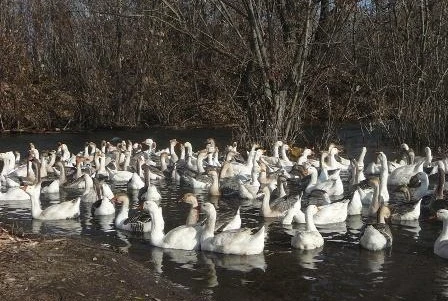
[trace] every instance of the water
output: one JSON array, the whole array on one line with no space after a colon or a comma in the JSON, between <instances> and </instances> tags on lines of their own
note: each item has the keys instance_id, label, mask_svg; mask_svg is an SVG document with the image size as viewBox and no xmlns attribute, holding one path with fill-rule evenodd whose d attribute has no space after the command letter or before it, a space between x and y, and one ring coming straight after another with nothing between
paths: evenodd
<instances>
[{"instance_id":1,"label":"water","mask_svg":"<svg viewBox=\"0 0 448 301\"><path fill-rule=\"evenodd\" d=\"M263 219L259 214L259 203L243 202L241 209L243 226L257 228L266 225L267 235L263 254L252 256L223 255L207 252L168 250L152 247L145 236L134 235L114 229L113 217L91 218L89 203L82 203L82 214L78 220L44 221L31 220L29 201L9 201L0 203L0 220L5 221L26 232L63 235L80 235L92 238L100 243L126 252L134 259L142 263L162 277L166 277L176 284L197 294L219 300L373 300L381 298L388 300L410 299L415 300L440 300L448 298L448 262L433 254L433 244L441 229L441 222L418 221L391 225L394 240L392 249L378 252L367 251L359 247L359 230L364 224L360 217L350 217L346 222L319 228L325 240L325 244L321 249L310 251L295 250L290 247L291 236L303 225L284 226L276 219ZM203 145L206 137L215 137L220 147L230 142L230 134L224 130L205 130L177 131L160 129L151 131L100 132L76 134L36 134L1 136L0 151L11 150L26 150L29 142L33 141L38 149L54 149L58 141L64 141L72 151L82 150L84 142L118 137L139 141L152 136L159 143L159 147L168 147L168 139L175 138L184 141L191 141L195 149ZM185 222L188 207L178 201L183 194L192 190L166 181L158 184L163 198L162 203L166 231ZM358 129L348 128L342 132L347 156L355 156L364 144L368 147L367 162L373 158L373 150L384 149L390 155L392 147L379 144L376 137L360 135ZM218 205L218 213L234 213L241 200L210 199L206 194L198 193L201 201L209 200ZM44 207L51 203L52 199L42 199ZM68 198L75 196L68 194L61 197Z\"/></svg>"}]
</instances>

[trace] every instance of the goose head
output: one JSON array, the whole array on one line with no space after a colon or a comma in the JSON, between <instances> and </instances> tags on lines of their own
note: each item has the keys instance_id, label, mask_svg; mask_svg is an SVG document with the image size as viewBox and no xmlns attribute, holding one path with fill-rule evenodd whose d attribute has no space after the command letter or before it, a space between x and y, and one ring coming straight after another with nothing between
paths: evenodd
<instances>
[{"instance_id":1,"label":"goose head","mask_svg":"<svg viewBox=\"0 0 448 301\"><path fill-rule=\"evenodd\" d=\"M443 221L448 220L448 210L446 209L439 209L436 214L437 218L438 219Z\"/></svg>"},{"instance_id":2,"label":"goose head","mask_svg":"<svg viewBox=\"0 0 448 301\"><path fill-rule=\"evenodd\" d=\"M377 215L377 219L378 223L385 223L385 219L392 217L391 216L391 212L388 206L382 205L378 210Z\"/></svg>"},{"instance_id":3,"label":"goose head","mask_svg":"<svg viewBox=\"0 0 448 301\"><path fill-rule=\"evenodd\" d=\"M201 205L201 210L206 213L207 217L208 216L214 213L215 211L216 213L216 210L213 204L208 202L206 202Z\"/></svg>"},{"instance_id":4,"label":"goose head","mask_svg":"<svg viewBox=\"0 0 448 301\"><path fill-rule=\"evenodd\" d=\"M125 204L129 205L129 198L127 194L123 192L120 192L116 194L115 195L111 200L113 202L119 204Z\"/></svg>"},{"instance_id":5,"label":"goose head","mask_svg":"<svg viewBox=\"0 0 448 301\"><path fill-rule=\"evenodd\" d=\"M151 213L149 214L153 214L158 211L161 211L161 207L158 206L154 201L150 200L149 200L143 203L142 209L145 211Z\"/></svg>"},{"instance_id":6,"label":"goose head","mask_svg":"<svg viewBox=\"0 0 448 301\"><path fill-rule=\"evenodd\" d=\"M316 214L319 210L317 206L315 205L309 205L306 210L306 213L312 216Z\"/></svg>"},{"instance_id":7,"label":"goose head","mask_svg":"<svg viewBox=\"0 0 448 301\"><path fill-rule=\"evenodd\" d=\"M193 208L198 206L198 204L197 197L192 193L187 193L182 197L181 201L191 205Z\"/></svg>"}]
</instances>

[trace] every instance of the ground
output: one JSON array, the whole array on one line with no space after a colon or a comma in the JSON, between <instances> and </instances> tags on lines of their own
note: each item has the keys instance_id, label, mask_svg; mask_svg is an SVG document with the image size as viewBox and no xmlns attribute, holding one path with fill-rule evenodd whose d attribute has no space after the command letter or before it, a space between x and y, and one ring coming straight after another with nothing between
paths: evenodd
<instances>
[{"instance_id":1,"label":"ground","mask_svg":"<svg viewBox=\"0 0 448 301\"><path fill-rule=\"evenodd\" d=\"M5 225L0 225L0 300L155 300L204 300L199 296L195 296L188 291L174 286L171 282L154 274L149 268L133 260L127 255L102 246L85 238L64 238L40 236L32 236L24 234L15 234L10 230L5 229Z\"/></svg>"}]
</instances>

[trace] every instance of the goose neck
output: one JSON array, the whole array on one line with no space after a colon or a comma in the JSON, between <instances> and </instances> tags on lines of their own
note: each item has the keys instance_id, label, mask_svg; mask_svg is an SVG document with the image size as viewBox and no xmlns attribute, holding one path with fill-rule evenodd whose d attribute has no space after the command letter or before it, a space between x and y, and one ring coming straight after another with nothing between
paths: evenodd
<instances>
[{"instance_id":1,"label":"goose neck","mask_svg":"<svg viewBox=\"0 0 448 301\"><path fill-rule=\"evenodd\" d=\"M163 241L164 235L164 221L161 208L157 208L155 211L151 210L150 212L151 220L151 243L156 246L161 246Z\"/></svg>"},{"instance_id":2,"label":"goose neck","mask_svg":"<svg viewBox=\"0 0 448 301\"><path fill-rule=\"evenodd\" d=\"M213 181L212 184L209 189L209 193L212 195L220 195L219 186L219 180L217 174L213 174L212 177Z\"/></svg>"},{"instance_id":3,"label":"goose neck","mask_svg":"<svg viewBox=\"0 0 448 301\"><path fill-rule=\"evenodd\" d=\"M439 239L442 240L448 239L448 220L446 219L443 220L443 225L442 232L440 234Z\"/></svg>"},{"instance_id":4,"label":"goose neck","mask_svg":"<svg viewBox=\"0 0 448 301\"><path fill-rule=\"evenodd\" d=\"M122 206L115 220L115 224L119 224L123 222L124 220L128 218L129 214L129 200L128 203L123 202Z\"/></svg>"},{"instance_id":5,"label":"goose neck","mask_svg":"<svg viewBox=\"0 0 448 301\"><path fill-rule=\"evenodd\" d=\"M314 223L313 212L312 212L309 210L308 209L305 216L306 222L306 226L308 231L317 231L317 229Z\"/></svg>"},{"instance_id":6,"label":"goose neck","mask_svg":"<svg viewBox=\"0 0 448 301\"><path fill-rule=\"evenodd\" d=\"M379 193L379 189L378 185L375 185L374 188L373 196L372 201L369 208L370 215L373 215L377 213L380 206Z\"/></svg>"},{"instance_id":7,"label":"goose neck","mask_svg":"<svg viewBox=\"0 0 448 301\"><path fill-rule=\"evenodd\" d=\"M266 189L262 202L262 209L263 213L265 216L272 212L269 204L270 200L270 192L266 192L268 191Z\"/></svg>"},{"instance_id":8,"label":"goose neck","mask_svg":"<svg viewBox=\"0 0 448 301\"><path fill-rule=\"evenodd\" d=\"M31 210L32 216L34 219L38 218L41 214L43 210L41 208L39 193L38 193L35 191L34 191L30 194L31 204ZM39 189L40 192L40 184L39 187L36 186L35 189Z\"/></svg>"},{"instance_id":9,"label":"goose neck","mask_svg":"<svg viewBox=\"0 0 448 301\"><path fill-rule=\"evenodd\" d=\"M443 168L438 168L438 181L436 191L436 199L443 199L444 197L443 190L444 192L445 174Z\"/></svg>"},{"instance_id":10,"label":"goose neck","mask_svg":"<svg viewBox=\"0 0 448 301\"><path fill-rule=\"evenodd\" d=\"M210 238L214 236L215 227L216 221L216 210L212 210L209 212L207 212L207 220L202 233L201 238L202 241L208 238Z\"/></svg>"}]
</instances>

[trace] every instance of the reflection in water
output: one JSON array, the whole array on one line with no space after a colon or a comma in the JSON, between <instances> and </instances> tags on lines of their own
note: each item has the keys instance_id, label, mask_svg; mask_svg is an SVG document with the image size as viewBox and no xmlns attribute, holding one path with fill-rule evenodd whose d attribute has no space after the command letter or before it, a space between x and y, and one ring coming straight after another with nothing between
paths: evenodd
<instances>
[{"instance_id":1,"label":"reflection in water","mask_svg":"<svg viewBox=\"0 0 448 301\"><path fill-rule=\"evenodd\" d=\"M410 220L408 221L394 221L393 224L395 225L399 225L401 226L401 230L409 232L411 235L412 233L412 237L417 240L419 238L419 234L421 230L420 224L419 220Z\"/></svg>"},{"instance_id":2,"label":"reflection in water","mask_svg":"<svg viewBox=\"0 0 448 301\"><path fill-rule=\"evenodd\" d=\"M111 231L115 231L114 224L115 215L102 215L98 216L94 216L91 220L92 224L98 225L100 229L101 230L105 232Z\"/></svg>"},{"instance_id":3,"label":"reflection in water","mask_svg":"<svg viewBox=\"0 0 448 301\"><path fill-rule=\"evenodd\" d=\"M31 224L31 229L32 233L48 233L62 235L79 235L81 232L81 225L79 219L51 220L42 220L32 219Z\"/></svg>"},{"instance_id":4,"label":"reflection in water","mask_svg":"<svg viewBox=\"0 0 448 301\"><path fill-rule=\"evenodd\" d=\"M370 251L362 249L361 248L360 257L360 262L361 262L363 266L367 267L371 273L377 273L382 272L384 263L385 263L385 254L390 250Z\"/></svg>"},{"instance_id":5,"label":"reflection in water","mask_svg":"<svg viewBox=\"0 0 448 301\"><path fill-rule=\"evenodd\" d=\"M222 268L229 270L243 272L248 272L254 269L265 271L266 267L267 267L265 259L264 254L242 256L238 255L221 254L217 253L209 252L201 252L204 256L212 260L215 265Z\"/></svg>"},{"instance_id":6,"label":"reflection in water","mask_svg":"<svg viewBox=\"0 0 448 301\"><path fill-rule=\"evenodd\" d=\"M322 259L319 259L319 255L320 255L324 247L323 245L322 247L310 250L306 250L294 249L292 253L292 254L296 256L298 260L300 265L304 268L313 270L318 268L317 264L323 261Z\"/></svg>"}]
</instances>

